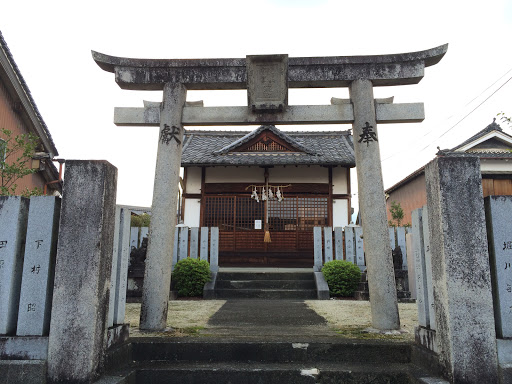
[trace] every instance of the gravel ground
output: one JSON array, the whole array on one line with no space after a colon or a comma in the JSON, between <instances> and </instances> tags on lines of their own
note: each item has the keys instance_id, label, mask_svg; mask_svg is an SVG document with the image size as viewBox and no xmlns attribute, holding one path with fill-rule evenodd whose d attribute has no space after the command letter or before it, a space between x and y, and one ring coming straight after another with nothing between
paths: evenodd
<instances>
[{"instance_id":1,"label":"gravel ground","mask_svg":"<svg viewBox=\"0 0 512 384\"><path fill-rule=\"evenodd\" d=\"M341 300L334 300L307 300L306 304L327 320L330 326L348 336L356 336L363 329L371 327L371 318L370 303L367 301ZM404 334L396 338L404 339L414 339L414 327L418 324L417 303L398 303L401 327Z\"/></svg>"},{"instance_id":2,"label":"gravel ground","mask_svg":"<svg viewBox=\"0 0 512 384\"><path fill-rule=\"evenodd\" d=\"M224 300L177 300L169 302L167 326L176 329L174 336L181 336L195 334L201 329L206 327L206 323L211 316L220 309L225 302ZM130 324L130 336L135 336L142 335L139 331L139 322L141 303L126 303L126 310L125 321ZM150 336L144 333L143 336Z\"/></svg>"},{"instance_id":3,"label":"gravel ground","mask_svg":"<svg viewBox=\"0 0 512 384\"><path fill-rule=\"evenodd\" d=\"M173 328L177 331L147 335L147 333L140 334L139 327L140 304L130 303L126 304L126 320L131 326L130 336L159 336L164 335L175 336L198 335L201 330L208 334L208 319L220 309L225 302L224 300L178 300L169 302L168 326ZM374 335L363 332L364 329L371 327L370 303L366 301L342 300L307 300L306 305L327 320L329 326L343 336L358 338L380 338ZM397 336L385 337L400 340L414 340L414 327L418 324L417 305L413 303L398 303L403 334Z\"/></svg>"}]
</instances>

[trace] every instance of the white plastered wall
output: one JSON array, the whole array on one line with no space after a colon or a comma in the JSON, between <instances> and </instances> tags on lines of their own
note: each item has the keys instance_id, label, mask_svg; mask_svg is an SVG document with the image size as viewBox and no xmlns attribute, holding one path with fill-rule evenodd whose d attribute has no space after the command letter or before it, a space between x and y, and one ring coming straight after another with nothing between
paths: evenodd
<instances>
[{"instance_id":1,"label":"white plastered wall","mask_svg":"<svg viewBox=\"0 0 512 384\"><path fill-rule=\"evenodd\" d=\"M184 214L184 225L190 227L200 227L200 210L201 206L200 204L200 200L196 198L186 198L184 204L185 211Z\"/></svg>"},{"instance_id":2,"label":"white plastered wall","mask_svg":"<svg viewBox=\"0 0 512 384\"><path fill-rule=\"evenodd\" d=\"M343 167L335 167L332 169L333 189L333 194L348 194L348 192L347 173L348 169Z\"/></svg>"},{"instance_id":3,"label":"white plastered wall","mask_svg":"<svg viewBox=\"0 0 512 384\"><path fill-rule=\"evenodd\" d=\"M199 167L187 167L186 184L185 189L186 187L186 193L191 194L197 194L201 193L201 168Z\"/></svg>"},{"instance_id":4,"label":"white plastered wall","mask_svg":"<svg viewBox=\"0 0 512 384\"><path fill-rule=\"evenodd\" d=\"M207 167L205 170L205 183L235 183L239 182L258 183L264 183L264 169L260 167Z\"/></svg>"},{"instance_id":5,"label":"white plastered wall","mask_svg":"<svg viewBox=\"0 0 512 384\"><path fill-rule=\"evenodd\" d=\"M269 183L276 183L274 182L283 183L328 183L329 179L328 172L328 168L317 166L285 166L278 166L269 169Z\"/></svg>"},{"instance_id":6,"label":"white plastered wall","mask_svg":"<svg viewBox=\"0 0 512 384\"><path fill-rule=\"evenodd\" d=\"M494 160L489 160L481 159L481 173L512 173L512 162L506 159Z\"/></svg>"},{"instance_id":7,"label":"white plastered wall","mask_svg":"<svg viewBox=\"0 0 512 384\"><path fill-rule=\"evenodd\" d=\"M344 227L349 224L348 219L348 200L344 199L333 199L333 227Z\"/></svg>"}]
</instances>

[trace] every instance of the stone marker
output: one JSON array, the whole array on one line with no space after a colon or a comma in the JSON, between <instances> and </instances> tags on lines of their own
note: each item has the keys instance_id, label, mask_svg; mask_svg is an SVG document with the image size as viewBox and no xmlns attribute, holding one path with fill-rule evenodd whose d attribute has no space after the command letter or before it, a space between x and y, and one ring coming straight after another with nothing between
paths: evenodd
<instances>
[{"instance_id":1,"label":"stone marker","mask_svg":"<svg viewBox=\"0 0 512 384\"><path fill-rule=\"evenodd\" d=\"M23 263L23 248L26 234L29 200L19 196L0 196L0 335L12 334L15 332L18 313L19 300Z\"/></svg>"},{"instance_id":2,"label":"stone marker","mask_svg":"<svg viewBox=\"0 0 512 384\"><path fill-rule=\"evenodd\" d=\"M512 207L512 196L489 196L484 199L487 225L487 231L489 242L489 248L491 272L493 286L494 304L494 308L497 336L501 338L512 338L512 227L511 223Z\"/></svg>"},{"instance_id":3,"label":"stone marker","mask_svg":"<svg viewBox=\"0 0 512 384\"><path fill-rule=\"evenodd\" d=\"M415 264L416 285L418 313L418 321L420 326L426 327L430 327L429 305L427 284L424 245L423 236L424 238L423 223L423 209L421 208L412 211L412 228L413 244Z\"/></svg>"},{"instance_id":4,"label":"stone marker","mask_svg":"<svg viewBox=\"0 0 512 384\"><path fill-rule=\"evenodd\" d=\"M143 238L148 237L149 233L149 228L147 227L141 227L140 230L140 242L142 243Z\"/></svg>"},{"instance_id":5,"label":"stone marker","mask_svg":"<svg viewBox=\"0 0 512 384\"><path fill-rule=\"evenodd\" d=\"M80 383L94 380L103 360L103 354L105 350L112 256L113 246L117 173L117 169L106 161L89 161L67 160L66 165L66 175L64 183L56 261L54 289L48 351L48 383L75 382Z\"/></svg>"},{"instance_id":6,"label":"stone marker","mask_svg":"<svg viewBox=\"0 0 512 384\"><path fill-rule=\"evenodd\" d=\"M400 248L402 252L402 269L407 270L407 260L406 239L405 237L406 233L406 229L403 227L397 227L396 230L397 243Z\"/></svg>"},{"instance_id":7,"label":"stone marker","mask_svg":"<svg viewBox=\"0 0 512 384\"><path fill-rule=\"evenodd\" d=\"M478 157L464 154L437 157L425 167L428 212L430 233L436 326L436 337L439 348L439 359L447 377L454 383L498 383L498 366L496 344L496 337L491 289L491 281L481 181L480 162Z\"/></svg>"},{"instance_id":8,"label":"stone marker","mask_svg":"<svg viewBox=\"0 0 512 384\"><path fill-rule=\"evenodd\" d=\"M425 274L426 285L427 291L427 300L429 320L429 326L431 330L436 330L436 322L435 311L434 298L432 276L432 261L430 240L429 219L428 220L429 215L428 210L426 205L425 205L422 212L423 220L423 230L424 252Z\"/></svg>"},{"instance_id":9,"label":"stone marker","mask_svg":"<svg viewBox=\"0 0 512 384\"><path fill-rule=\"evenodd\" d=\"M314 227L313 229L314 245L314 271L317 272L321 271L323 266L322 253L322 231L321 227Z\"/></svg>"},{"instance_id":10,"label":"stone marker","mask_svg":"<svg viewBox=\"0 0 512 384\"><path fill-rule=\"evenodd\" d=\"M178 255L179 235L179 229L178 227L175 231L174 235L173 250L172 266L171 269L174 270L174 268L178 260Z\"/></svg>"},{"instance_id":11,"label":"stone marker","mask_svg":"<svg viewBox=\"0 0 512 384\"><path fill-rule=\"evenodd\" d=\"M362 270L364 266L365 268L364 246L363 235L363 228L361 227L354 227L355 247L355 255L356 263Z\"/></svg>"},{"instance_id":12,"label":"stone marker","mask_svg":"<svg viewBox=\"0 0 512 384\"><path fill-rule=\"evenodd\" d=\"M348 226L344 228L345 230L345 244L346 260L355 264L356 264L355 257L354 236L354 232L353 227Z\"/></svg>"},{"instance_id":13,"label":"stone marker","mask_svg":"<svg viewBox=\"0 0 512 384\"><path fill-rule=\"evenodd\" d=\"M218 264L219 254L219 228L217 227L212 227L211 229L210 252L210 268L211 272L218 272L219 268Z\"/></svg>"},{"instance_id":14,"label":"stone marker","mask_svg":"<svg viewBox=\"0 0 512 384\"><path fill-rule=\"evenodd\" d=\"M130 246L136 248L140 247L139 246L139 238L138 240L139 232L139 228L137 227L133 227L131 228L130 241Z\"/></svg>"},{"instance_id":15,"label":"stone marker","mask_svg":"<svg viewBox=\"0 0 512 384\"><path fill-rule=\"evenodd\" d=\"M119 247L120 230L121 210L121 206L116 205L115 216L115 221L113 243L113 250L111 271L110 284L110 291L108 317L108 327L112 327L114 324L114 318L116 293L116 289L118 274L118 269Z\"/></svg>"},{"instance_id":16,"label":"stone marker","mask_svg":"<svg viewBox=\"0 0 512 384\"><path fill-rule=\"evenodd\" d=\"M325 256L324 262L326 263L333 260L333 253L332 232L332 228L330 227L324 227L324 258Z\"/></svg>"},{"instance_id":17,"label":"stone marker","mask_svg":"<svg viewBox=\"0 0 512 384\"><path fill-rule=\"evenodd\" d=\"M343 230L341 227L337 227L334 229L335 239L335 259L338 260L343 260Z\"/></svg>"},{"instance_id":18,"label":"stone marker","mask_svg":"<svg viewBox=\"0 0 512 384\"><path fill-rule=\"evenodd\" d=\"M408 274L409 290L411 293L411 299L417 299L416 284L415 263L413 247L413 236L411 233L407 233L406 236L407 259L408 261L407 266L408 270Z\"/></svg>"},{"instance_id":19,"label":"stone marker","mask_svg":"<svg viewBox=\"0 0 512 384\"><path fill-rule=\"evenodd\" d=\"M49 331L52 297L53 293L55 260L57 247L57 241L60 213L60 198L52 196L32 196L30 201L22 282L16 335L21 336L47 336Z\"/></svg>"},{"instance_id":20,"label":"stone marker","mask_svg":"<svg viewBox=\"0 0 512 384\"><path fill-rule=\"evenodd\" d=\"M115 289L115 296L114 325L123 324L125 317L126 298L128 274L128 263L130 255L130 247L129 238L130 232L131 210L122 207L120 221L119 243L118 250L119 254L117 260L117 277Z\"/></svg>"},{"instance_id":21,"label":"stone marker","mask_svg":"<svg viewBox=\"0 0 512 384\"><path fill-rule=\"evenodd\" d=\"M140 320L140 329L158 331L166 328L171 278L173 243L176 221L176 211L183 138L182 112L186 99L186 87L182 84L169 82L164 85L157 156L156 164L150 227L150 232L145 269Z\"/></svg>"},{"instance_id":22,"label":"stone marker","mask_svg":"<svg viewBox=\"0 0 512 384\"><path fill-rule=\"evenodd\" d=\"M180 227L179 230L179 235L178 256L178 261L182 260L188 257L188 248L189 228L187 227Z\"/></svg>"},{"instance_id":23,"label":"stone marker","mask_svg":"<svg viewBox=\"0 0 512 384\"><path fill-rule=\"evenodd\" d=\"M395 243L395 229L394 227L390 227L389 230L389 238L391 249L394 250L396 246Z\"/></svg>"},{"instance_id":24,"label":"stone marker","mask_svg":"<svg viewBox=\"0 0 512 384\"><path fill-rule=\"evenodd\" d=\"M190 257L196 259L198 258L199 235L199 228L195 227L192 227L190 231Z\"/></svg>"},{"instance_id":25,"label":"stone marker","mask_svg":"<svg viewBox=\"0 0 512 384\"><path fill-rule=\"evenodd\" d=\"M201 233L200 231L201 236L200 251L200 259L208 261L208 241L209 231L208 227L201 227Z\"/></svg>"}]
</instances>

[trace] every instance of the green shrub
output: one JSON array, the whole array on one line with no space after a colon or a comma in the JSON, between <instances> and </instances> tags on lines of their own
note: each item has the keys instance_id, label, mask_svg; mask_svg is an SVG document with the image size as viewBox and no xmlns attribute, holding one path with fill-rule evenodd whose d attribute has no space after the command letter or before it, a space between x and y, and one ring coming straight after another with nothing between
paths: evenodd
<instances>
[{"instance_id":1,"label":"green shrub","mask_svg":"<svg viewBox=\"0 0 512 384\"><path fill-rule=\"evenodd\" d=\"M350 262L342 260L332 260L334 261L327 262L322 269L322 272L329 287L329 291L332 296L352 296L358 285L361 279L361 272L359 267Z\"/></svg>"},{"instance_id":2,"label":"green shrub","mask_svg":"<svg viewBox=\"0 0 512 384\"><path fill-rule=\"evenodd\" d=\"M197 296L202 296L205 283L209 281L211 276L209 263L205 260L186 258L177 262L173 274L174 285L178 292L178 296L184 296L188 297Z\"/></svg>"}]
</instances>

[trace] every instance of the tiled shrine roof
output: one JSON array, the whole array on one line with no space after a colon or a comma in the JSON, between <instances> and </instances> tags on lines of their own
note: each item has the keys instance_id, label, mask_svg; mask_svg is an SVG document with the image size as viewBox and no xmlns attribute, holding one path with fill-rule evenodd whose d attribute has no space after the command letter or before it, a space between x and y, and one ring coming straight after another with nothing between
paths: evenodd
<instances>
[{"instance_id":1,"label":"tiled shrine roof","mask_svg":"<svg viewBox=\"0 0 512 384\"><path fill-rule=\"evenodd\" d=\"M232 166L249 165L338 165L350 167L355 167L355 160L353 146L353 139L350 131L301 131L287 132L281 131L274 126L262 126L252 132L242 131L208 131L186 130L183 147L182 166L197 166L228 165ZM241 147L252 141L257 140L258 136L266 132L271 132L292 149L279 151L240 151Z\"/></svg>"}]
</instances>

